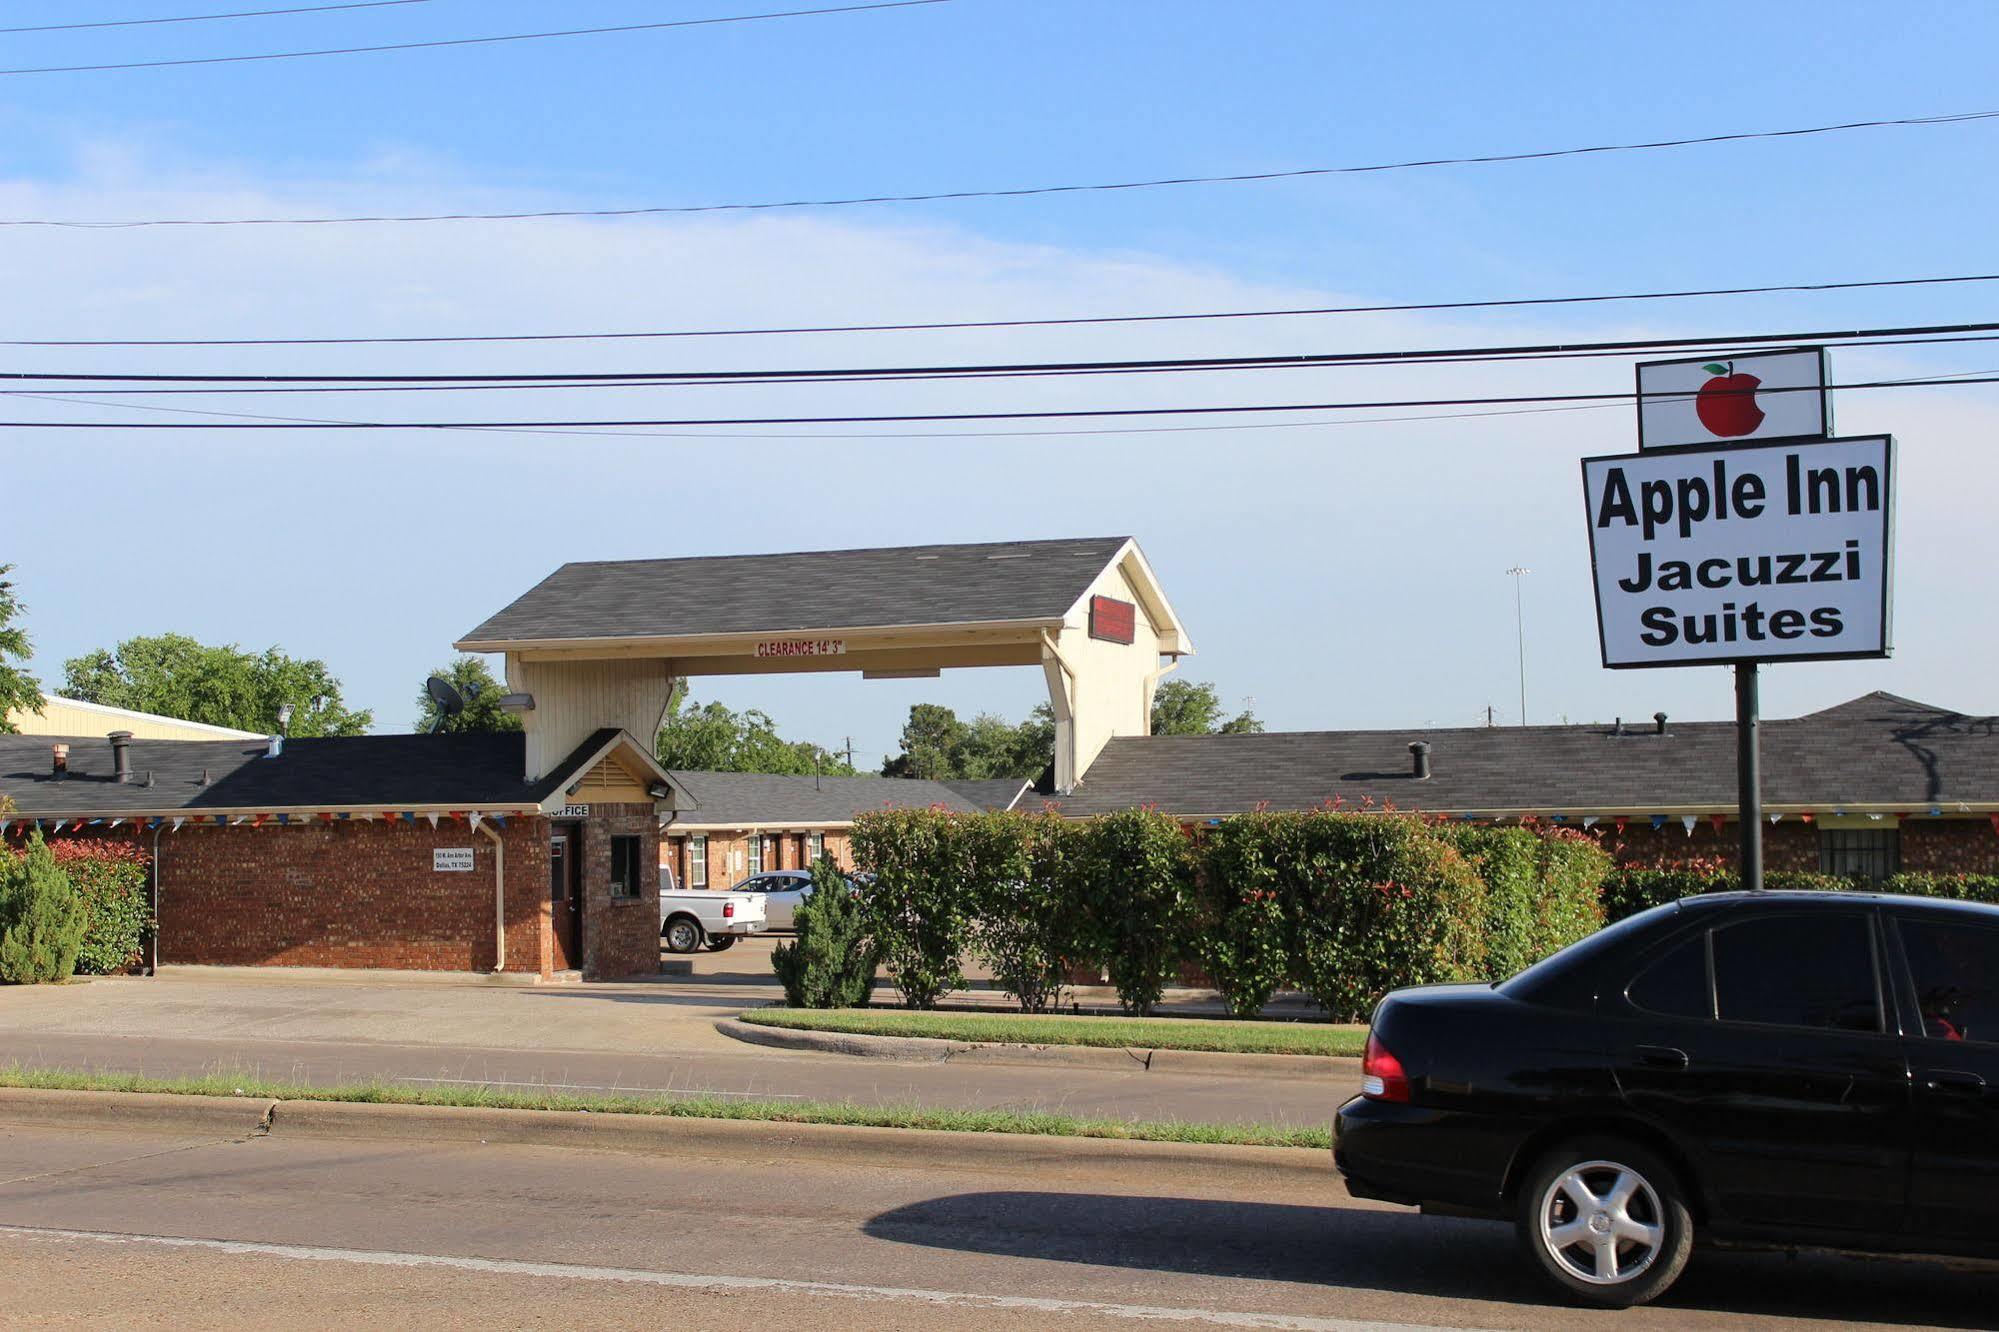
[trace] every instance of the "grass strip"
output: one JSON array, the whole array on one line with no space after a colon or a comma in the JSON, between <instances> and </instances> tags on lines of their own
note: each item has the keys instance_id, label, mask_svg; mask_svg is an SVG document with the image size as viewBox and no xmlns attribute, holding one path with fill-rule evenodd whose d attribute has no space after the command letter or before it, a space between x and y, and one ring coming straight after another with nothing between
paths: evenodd
<instances>
[{"instance_id":1,"label":"grass strip","mask_svg":"<svg viewBox=\"0 0 1999 1332\"><path fill-rule=\"evenodd\" d=\"M1364 1052L1366 1027L1311 1023L1253 1022L1200 1019L1142 1018L917 1011L881 1009L797 1009L774 1007L749 1010L740 1015L741 1021L773 1027L863 1035L929 1037L970 1042L1082 1046L1318 1056L1359 1056Z\"/></svg>"},{"instance_id":2,"label":"grass strip","mask_svg":"<svg viewBox=\"0 0 1999 1332\"><path fill-rule=\"evenodd\" d=\"M479 1087L410 1087L384 1081L322 1086L273 1081L255 1075L220 1072L190 1078L158 1078L139 1075L12 1066L0 1067L0 1087L55 1090L169 1094L287 1100L633 1114L690 1118L1052 1136L1220 1145L1331 1148L1327 1127L1091 1119L1034 1111L933 1109L913 1106L872 1106L855 1103L760 1100L654 1093L580 1095L563 1092Z\"/></svg>"}]
</instances>

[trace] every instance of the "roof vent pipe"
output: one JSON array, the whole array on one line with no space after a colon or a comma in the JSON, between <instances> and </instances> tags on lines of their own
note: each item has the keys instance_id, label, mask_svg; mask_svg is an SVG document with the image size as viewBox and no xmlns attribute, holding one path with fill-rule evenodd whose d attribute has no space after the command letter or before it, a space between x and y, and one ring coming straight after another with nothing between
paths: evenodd
<instances>
[{"instance_id":1,"label":"roof vent pipe","mask_svg":"<svg viewBox=\"0 0 1999 1332\"><path fill-rule=\"evenodd\" d=\"M1656 728L1655 733L1662 736L1667 734L1667 715L1663 710L1653 713Z\"/></svg>"},{"instance_id":2,"label":"roof vent pipe","mask_svg":"<svg viewBox=\"0 0 1999 1332\"><path fill-rule=\"evenodd\" d=\"M1412 756L1412 772L1415 780L1428 780L1431 774L1430 746L1427 742L1417 741L1409 744L1408 748Z\"/></svg>"},{"instance_id":3,"label":"roof vent pipe","mask_svg":"<svg viewBox=\"0 0 1999 1332\"><path fill-rule=\"evenodd\" d=\"M280 757L283 751L284 737L279 734L274 734L268 737L266 757L274 759Z\"/></svg>"},{"instance_id":4,"label":"roof vent pipe","mask_svg":"<svg viewBox=\"0 0 1999 1332\"><path fill-rule=\"evenodd\" d=\"M1624 735L1624 731L1621 716L1614 719L1613 735L1620 736Z\"/></svg>"},{"instance_id":5,"label":"roof vent pipe","mask_svg":"<svg viewBox=\"0 0 1999 1332\"><path fill-rule=\"evenodd\" d=\"M54 777L61 778L67 775L70 747L67 743L57 742L52 745L52 773Z\"/></svg>"},{"instance_id":6,"label":"roof vent pipe","mask_svg":"<svg viewBox=\"0 0 1999 1332\"><path fill-rule=\"evenodd\" d=\"M112 747L114 764L113 781L120 783L130 783L132 776L129 749L134 734L130 731L121 730L109 733L108 738Z\"/></svg>"}]
</instances>

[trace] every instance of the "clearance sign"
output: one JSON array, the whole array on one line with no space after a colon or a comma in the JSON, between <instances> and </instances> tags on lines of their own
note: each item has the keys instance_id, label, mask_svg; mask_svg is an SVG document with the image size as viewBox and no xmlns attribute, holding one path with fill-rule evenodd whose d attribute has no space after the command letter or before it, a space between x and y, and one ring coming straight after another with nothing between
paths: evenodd
<instances>
[{"instance_id":1,"label":"clearance sign","mask_svg":"<svg viewBox=\"0 0 1999 1332\"><path fill-rule=\"evenodd\" d=\"M1890 436L1755 441L1716 447L1677 447L1582 461L1603 665L1616 668L1888 656L1891 645L1894 443Z\"/></svg>"}]
</instances>

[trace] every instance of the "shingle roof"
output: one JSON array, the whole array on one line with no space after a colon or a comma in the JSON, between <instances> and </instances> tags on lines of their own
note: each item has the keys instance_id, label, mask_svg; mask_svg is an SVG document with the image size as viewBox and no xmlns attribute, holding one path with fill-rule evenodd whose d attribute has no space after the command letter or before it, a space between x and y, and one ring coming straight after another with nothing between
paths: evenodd
<instances>
[{"instance_id":1,"label":"shingle roof","mask_svg":"<svg viewBox=\"0 0 1999 1332\"><path fill-rule=\"evenodd\" d=\"M1733 722L1672 723L1663 737L1648 722L1619 736L1603 725L1118 738L1110 741L1072 794L1058 801L1063 814L1078 816L1149 804L1182 816L1218 816L1257 808L1303 809L1337 798L1355 806L1365 799L1433 812L1731 809L1737 797ZM1804 717L1764 721L1761 735L1764 803L1829 811L1851 805L1927 807L1999 802L1999 718L1969 716L1884 693L1873 693ZM1408 744L1419 739L1431 744L1432 778L1418 782L1412 775Z\"/></svg>"},{"instance_id":2,"label":"shingle roof","mask_svg":"<svg viewBox=\"0 0 1999 1332\"><path fill-rule=\"evenodd\" d=\"M1013 808L1024 792L1032 786L1032 780L1024 778L1000 778L996 779L951 779L940 783L979 809L1001 811Z\"/></svg>"},{"instance_id":3,"label":"shingle roof","mask_svg":"<svg viewBox=\"0 0 1999 1332\"><path fill-rule=\"evenodd\" d=\"M675 770L671 777L696 801L696 808L677 815L675 822L699 827L728 828L781 824L802 827L849 823L860 813L888 808L915 809L940 807L962 813L978 812L983 806L941 782L862 776L807 776Z\"/></svg>"},{"instance_id":4,"label":"shingle roof","mask_svg":"<svg viewBox=\"0 0 1999 1332\"><path fill-rule=\"evenodd\" d=\"M709 634L791 632L1008 620L1060 620L1128 541L1124 536L961 545L941 545L759 555L568 563L464 636L458 646L469 651L497 643L613 638L665 638Z\"/></svg>"},{"instance_id":5,"label":"shingle roof","mask_svg":"<svg viewBox=\"0 0 1999 1332\"><path fill-rule=\"evenodd\" d=\"M17 815L166 813L171 811L308 809L350 807L513 807L542 801L568 779L571 768L619 734L613 729L596 733L550 775L531 785L524 781L525 739L519 734L394 735L286 740L281 757L269 759L264 741L133 740L130 749L133 781L114 782L112 747L101 737L70 738L69 775L59 780L52 775L52 736L0 736L0 794L12 798Z\"/></svg>"}]
</instances>

